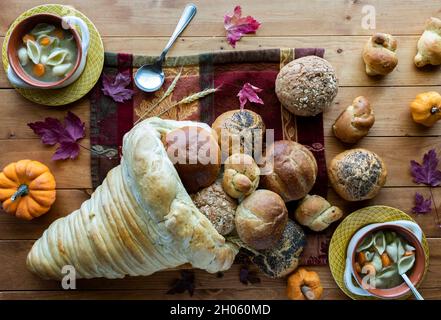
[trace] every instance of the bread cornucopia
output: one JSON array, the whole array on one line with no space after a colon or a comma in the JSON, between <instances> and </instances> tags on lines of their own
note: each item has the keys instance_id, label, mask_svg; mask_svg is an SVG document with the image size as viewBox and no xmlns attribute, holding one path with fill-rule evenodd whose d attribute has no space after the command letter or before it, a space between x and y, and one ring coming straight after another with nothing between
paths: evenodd
<instances>
[{"instance_id":1,"label":"bread cornucopia","mask_svg":"<svg viewBox=\"0 0 441 320\"><path fill-rule=\"evenodd\" d=\"M157 271L190 263L193 267L203 269L212 273L229 269L238 251L238 247L221 236L207 218L197 209L183 185L161 141L161 136L174 129L186 126L199 126L209 131L212 129L205 124L187 121L162 120L158 118L150 118L140 123L125 135L123 143L123 157L120 165L111 170L102 184L80 208L69 215L54 222L34 244L27 258L27 267L42 278L62 279L62 267L69 264L75 268L77 278L92 278L96 277L121 278L125 276L149 275Z\"/></svg>"}]
</instances>

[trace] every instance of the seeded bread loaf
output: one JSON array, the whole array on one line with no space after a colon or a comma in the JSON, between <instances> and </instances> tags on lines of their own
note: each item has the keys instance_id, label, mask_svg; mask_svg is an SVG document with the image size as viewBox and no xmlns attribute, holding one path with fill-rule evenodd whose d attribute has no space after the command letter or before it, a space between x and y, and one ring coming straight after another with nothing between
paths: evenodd
<instances>
[{"instance_id":1,"label":"seeded bread loaf","mask_svg":"<svg viewBox=\"0 0 441 320\"><path fill-rule=\"evenodd\" d=\"M337 155L331 162L328 168L328 173L331 184L336 192L344 199L348 201L358 201L370 199L376 196L386 181L387 175L387 171L386 166L382 159L376 154L366 149L359 148L345 151Z\"/></svg>"},{"instance_id":2,"label":"seeded bread loaf","mask_svg":"<svg viewBox=\"0 0 441 320\"><path fill-rule=\"evenodd\" d=\"M300 116L314 116L322 112L330 106L338 91L338 81L333 67L325 60L316 56L307 56L292 61L282 68L277 77L275 85L275 90L279 100L285 108L295 115Z\"/></svg>"}]
</instances>

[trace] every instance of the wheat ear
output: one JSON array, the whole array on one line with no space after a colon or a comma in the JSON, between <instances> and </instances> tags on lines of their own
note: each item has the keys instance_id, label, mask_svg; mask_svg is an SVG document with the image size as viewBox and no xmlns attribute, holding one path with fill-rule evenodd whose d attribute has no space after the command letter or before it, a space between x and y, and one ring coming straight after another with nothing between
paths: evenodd
<instances>
[{"instance_id":1,"label":"wheat ear","mask_svg":"<svg viewBox=\"0 0 441 320\"><path fill-rule=\"evenodd\" d=\"M215 88L210 88L212 89L206 89L200 92L191 95L184 98L162 111L157 115L158 117L162 115L178 105L183 104L188 104L200 99L213 93L217 91L219 89Z\"/></svg>"},{"instance_id":2,"label":"wheat ear","mask_svg":"<svg viewBox=\"0 0 441 320\"><path fill-rule=\"evenodd\" d=\"M181 76L182 72L182 66L179 72L174 79L163 95L154 105L149 108L144 112L142 114L134 124L136 125L139 122L146 116L150 114L155 108L171 94L174 90L178 81Z\"/></svg>"}]
</instances>

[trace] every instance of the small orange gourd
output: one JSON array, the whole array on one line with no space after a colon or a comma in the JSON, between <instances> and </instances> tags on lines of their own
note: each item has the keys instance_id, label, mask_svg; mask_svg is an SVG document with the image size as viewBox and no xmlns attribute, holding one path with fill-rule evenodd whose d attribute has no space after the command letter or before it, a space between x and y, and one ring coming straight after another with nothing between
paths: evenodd
<instances>
[{"instance_id":1,"label":"small orange gourd","mask_svg":"<svg viewBox=\"0 0 441 320\"><path fill-rule=\"evenodd\" d=\"M323 288L321 284L320 279L317 273L313 271L308 271L303 268L299 268L297 271L288 277L287 294L288 298L292 300L317 300L321 298L323 292Z\"/></svg>"},{"instance_id":2,"label":"small orange gourd","mask_svg":"<svg viewBox=\"0 0 441 320\"><path fill-rule=\"evenodd\" d=\"M417 123L430 127L434 125L437 121L441 119L441 95L436 92L427 92L417 95L416 99L412 102L410 107L413 120Z\"/></svg>"},{"instance_id":3,"label":"small orange gourd","mask_svg":"<svg viewBox=\"0 0 441 320\"><path fill-rule=\"evenodd\" d=\"M48 167L38 161L24 160L11 163L4 168L0 175L0 199L4 211L21 219L30 220L43 214L48 212L56 197L56 184L55 179Z\"/></svg>"}]
</instances>

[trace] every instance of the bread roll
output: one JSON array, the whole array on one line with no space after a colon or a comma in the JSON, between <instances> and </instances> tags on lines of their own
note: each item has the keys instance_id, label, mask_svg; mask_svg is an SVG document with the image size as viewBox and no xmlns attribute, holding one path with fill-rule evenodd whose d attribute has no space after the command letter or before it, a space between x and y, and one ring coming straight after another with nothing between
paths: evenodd
<instances>
[{"instance_id":1,"label":"bread roll","mask_svg":"<svg viewBox=\"0 0 441 320\"><path fill-rule=\"evenodd\" d=\"M397 42L393 36L389 34L381 33L377 33L370 37L365 45L362 53L363 59L366 65L366 73L371 76L380 75L385 75L393 71L398 63L398 59L396 53L397 46Z\"/></svg>"},{"instance_id":2,"label":"bread roll","mask_svg":"<svg viewBox=\"0 0 441 320\"><path fill-rule=\"evenodd\" d=\"M360 96L355 98L351 105L346 108L338 117L333 126L333 131L336 137L343 142L352 144L355 143L368 134L375 121L374 113L368 100L364 96Z\"/></svg>"},{"instance_id":3,"label":"bread roll","mask_svg":"<svg viewBox=\"0 0 441 320\"><path fill-rule=\"evenodd\" d=\"M314 185L317 175L318 167L315 159L312 153L304 146L296 142L285 140L275 141L272 148L267 148L267 153L265 157L266 162L273 160L273 170L268 174L261 176L261 181L260 185L264 188L275 192L281 196L285 202L300 199L307 195Z\"/></svg>"},{"instance_id":4,"label":"bread roll","mask_svg":"<svg viewBox=\"0 0 441 320\"><path fill-rule=\"evenodd\" d=\"M276 244L281 237L286 225L288 218L288 213L285 204L280 196L273 192L261 189L256 191L244 199L237 208L235 220L236 230L241 240L247 245L254 249L260 250L270 248Z\"/></svg>"},{"instance_id":5,"label":"bread roll","mask_svg":"<svg viewBox=\"0 0 441 320\"><path fill-rule=\"evenodd\" d=\"M336 192L344 199L348 201L359 201L373 198L377 195L381 188L386 183L387 173L386 166L382 159L375 153L365 149L358 148L342 152L333 158L328 168L328 173L331 184Z\"/></svg>"},{"instance_id":6,"label":"bread roll","mask_svg":"<svg viewBox=\"0 0 441 320\"><path fill-rule=\"evenodd\" d=\"M201 190L195 194L191 195L192 200L201 213L202 213L208 218L215 228L218 233L222 235L226 235L230 233L234 230L235 224L234 220L237 207L237 202L226 193L222 187L220 179L218 180L210 186Z\"/></svg>"},{"instance_id":7,"label":"bread roll","mask_svg":"<svg viewBox=\"0 0 441 320\"><path fill-rule=\"evenodd\" d=\"M224 164L224 173L222 183L222 185L227 194L232 197L237 199L242 198L250 194L256 190L259 184L259 180L260 170L252 157L245 154L234 154L227 158Z\"/></svg>"},{"instance_id":8,"label":"bread roll","mask_svg":"<svg viewBox=\"0 0 441 320\"><path fill-rule=\"evenodd\" d=\"M222 114L213 122L212 127L216 132L219 144L222 150L222 156L224 160L230 155L234 153L241 153L252 154L254 149L254 141L262 141L265 128L264 123L260 115L250 110L244 110L242 111L238 109L229 111Z\"/></svg>"},{"instance_id":9,"label":"bread roll","mask_svg":"<svg viewBox=\"0 0 441 320\"><path fill-rule=\"evenodd\" d=\"M316 195L307 195L300 203L297 208L295 212L295 217L296 221L302 225L309 227L312 231L321 231L325 229L333 222L338 220L342 217L343 213L339 208L331 205L327 200L320 196Z\"/></svg>"},{"instance_id":10,"label":"bread roll","mask_svg":"<svg viewBox=\"0 0 441 320\"><path fill-rule=\"evenodd\" d=\"M418 51L414 59L414 62L417 67L422 67L428 64L435 65L441 65L441 20L434 17L432 17L427 20L425 27L425 30L419 40L417 45Z\"/></svg>"},{"instance_id":11,"label":"bread roll","mask_svg":"<svg viewBox=\"0 0 441 320\"><path fill-rule=\"evenodd\" d=\"M280 239L272 248L264 250L255 250L251 248L247 248L245 244L238 242L236 244L245 248L244 253L248 255L253 263L263 272L268 276L272 278L281 278L291 273L298 267L300 256L306 244L306 239L305 234L300 226L293 221L289 219L284 231Z\"/></svg>"},{"instance_id":12,"label":"bread roll","mask_svg":"<svg viewBox=\"0 0 441 320\"><path fill-rule=\"evenodd\" d=\"M295 115L300 116L314 116L322 112L330 106L338 91L338 81L333 67L325 60L316 56L307 56L292 61L283 67L278 74L275 85L275 90L279 100L285 108Z\"/></svg>"},{"instance_id":13,"label":"bread roll","mask_svg":"<svg viewBox=\"0 0 441 320\"><path fill-rule=\"evenodd\" d=\"M167 133L163 138L163 142L169 157L176 169L188 193L195 193L200 189L211 185L217 178L221 168L220 149L217 143L216 139L212 133L199 127L185 127L173 130Z\"/></svg>"}]
</instances>

